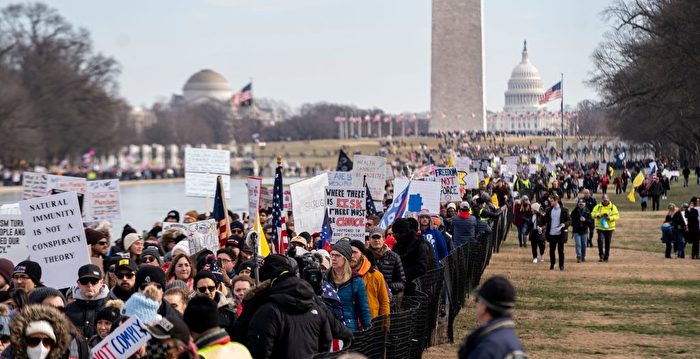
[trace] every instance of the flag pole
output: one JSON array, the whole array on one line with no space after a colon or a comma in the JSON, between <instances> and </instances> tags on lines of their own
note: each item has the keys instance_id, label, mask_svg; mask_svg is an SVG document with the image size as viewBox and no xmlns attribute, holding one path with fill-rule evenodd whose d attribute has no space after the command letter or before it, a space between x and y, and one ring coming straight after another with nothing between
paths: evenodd
<instances>
[{"instance_id":1,"label":"flag pole","mask_svg":"<svg viewBox=\"0 0 700 359\"><path fill-rule=\"evenodd\" d=\"M563 85L563 79L564 77L562 72L561 75L561 83L560 87L561 97L560 111L561 121L561 148L562 160L564 156L564 107L563 102L564 104Z\"/></svg>"}]
</instances>

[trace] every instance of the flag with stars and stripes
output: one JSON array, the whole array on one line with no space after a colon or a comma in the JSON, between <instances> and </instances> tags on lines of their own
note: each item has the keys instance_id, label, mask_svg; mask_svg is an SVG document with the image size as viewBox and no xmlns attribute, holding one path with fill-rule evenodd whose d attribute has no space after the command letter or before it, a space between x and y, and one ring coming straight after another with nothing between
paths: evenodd
<instances>
[{"instance_id":1,"label":"flag with stars and stripes","mask_svg":"<svg viewBox=\"0 0 700 359\"><path fill-rule=\"evenodd\" d=\"M252 82L245 86L238 92L233 96L232 100L232 104L234 108L243 107L247 107L252 106L253 101L252 88Z\"/></svg>"},{"instance_id":2,"label":"flag with stars and stripes","mask_svg":"<svg viewBox=\"0 0 700 359\"><path fill-rule=\"evenodd\" d=\"M554 85L550 88L546 90L544 94L539 98L539 103L540 105L545 104L553 100L558 99L562 97L562 91L561 80Z\"/></svg>"},{"instance_id":3,"label":"flag with stars and stripes","mask_svg":"<svg viewBox=\"0 0 700 359\"><path fill-rule=\"evenodd\" d=\"M369 188L367 183L365 183L366 195L366 212L368 216L372 216L377 214L377 212L373 199L371 195L371 192Z\"/></svg>"},{"instance_id":4,"label":"flag with stars and stripes","mask_svg":"<svg viewBox=\"0 0 700 359\"><path fill-rule=\"evenodd\" d=\"M318 245L318 249L324 249L330 253L331 249L331 244L332 234L333 234L327 210L326 209L324 216L320 238Z\"/></svg>"},{"instance_id":5,"label":"flag with stars and stripes","mask_svg":"<svg viewBox=\"0 0 700 359\"><path fill-rule=\"evenodd\" d=\"M283 189L282 166L276 168L273 187L272 210L272 224L274 229L273 231L271 240L275 247L277 253L284 253L282 241L282 225L283 195Z\"/></svg>"}]
</instances>

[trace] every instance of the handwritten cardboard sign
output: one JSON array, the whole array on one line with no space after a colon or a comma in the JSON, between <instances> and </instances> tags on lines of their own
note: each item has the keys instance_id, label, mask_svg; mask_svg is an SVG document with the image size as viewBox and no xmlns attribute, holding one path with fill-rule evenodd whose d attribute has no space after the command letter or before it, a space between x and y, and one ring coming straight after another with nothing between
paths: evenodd
<instances>
[{"instance_id":1,"label":"handwritten cardboard sign","mask_svg":"<svg viewBox=\"0 0 700 359\"><path fill-rule=\"evenodd\" d=\"M110 334L101 341L91 350L90 357L94 359L124 359L128 358L142 348L151 339L151 335L146 330L146 323L144 323L137 317L132 317L120 325Z\"/></svg>"},{"instance_id":2,"label":"handwritten cardboard sign","mask_svg":"<svg viewBox=\"0 0 700 359\"><path fill-rule=\"evenodd\" d=\"M332 242L334 243L339 239L345 237L364 241L365 237L366 195L364 187L334 187L330 186L325 188L326 197L326 207L333 234Z\"/></svg>"}]
</instances>

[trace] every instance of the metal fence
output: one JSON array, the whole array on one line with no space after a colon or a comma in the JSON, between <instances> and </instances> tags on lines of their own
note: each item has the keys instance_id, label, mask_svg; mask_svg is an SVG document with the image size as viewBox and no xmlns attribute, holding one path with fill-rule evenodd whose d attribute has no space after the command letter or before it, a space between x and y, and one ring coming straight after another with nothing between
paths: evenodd
<instances>
[{"instance_id":1,"label":"metal fence","mask_svg":"<svg viewBox=\"0 0 700 359\"><path fill-rule=\"evenodd\" d=\"M454 323L470 292L480 284L481 277L493 254L506 238L512 219L506 210L492 224L492 234L467 243L455 249L443 259L441 267L429 271L417 280L417 292L415 296L403 297L400 306L393 307L389 317L381 316L374 319L369 330L356 333L354 340L350 347L340 352L317 354L314 359L336 358L348 351L360 353L372 359L421 358L423 350L433 345L454 342Z\"/></svg>"}]
</instances>

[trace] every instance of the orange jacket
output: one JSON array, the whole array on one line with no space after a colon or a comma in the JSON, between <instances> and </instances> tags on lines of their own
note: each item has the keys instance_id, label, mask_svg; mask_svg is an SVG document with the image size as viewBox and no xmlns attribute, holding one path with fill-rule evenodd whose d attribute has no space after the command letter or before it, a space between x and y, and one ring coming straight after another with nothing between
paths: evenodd
<instances>
[{"instance_id":1,"label":"orange jacket","mask_svg":"<svg viewBox=\"0 0 700 359\"><path fill-rule=\"evenodd\" d=\"M366 289L371 319L381 315L389 315L390 311L390 307L387 286L382 273L377 268L372 266L370 261L363 255L361 265L357 272L362 278L366 288Z\"/></svg>"}]
</instances>

